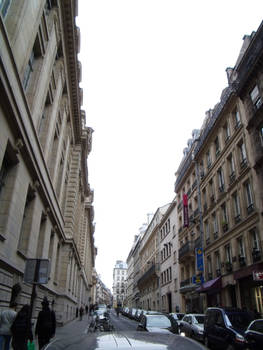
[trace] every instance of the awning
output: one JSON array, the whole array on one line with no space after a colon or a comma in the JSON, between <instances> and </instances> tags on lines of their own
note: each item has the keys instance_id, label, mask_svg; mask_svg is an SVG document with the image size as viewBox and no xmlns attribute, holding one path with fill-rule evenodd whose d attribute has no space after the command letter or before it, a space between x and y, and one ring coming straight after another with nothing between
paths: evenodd
<instances>
[{"instance_id":1,"label":"awning","mask_svg":"<svg viewBox=\"0 0 263 350\"><path fill-rule=\"evenodd\" d=\"M200 293L214 293L218 292L221 288L221 276L220 276L216 278L208 281L202 284L196 291Z\"/></svg>"}]
</instances>

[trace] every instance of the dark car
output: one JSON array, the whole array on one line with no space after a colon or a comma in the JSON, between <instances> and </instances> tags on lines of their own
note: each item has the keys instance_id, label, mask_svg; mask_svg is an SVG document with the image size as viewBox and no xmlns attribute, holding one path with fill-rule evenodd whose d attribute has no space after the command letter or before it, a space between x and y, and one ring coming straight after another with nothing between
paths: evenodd
<instances>
[{"instance_id":1,"label":"dark car","mask_svg":"<svg viewBox=\"0 0 263 350\"><path fill-rule=\"evenodd\" d=\"M245 332L245 338L247 342L246 348L249 349L254 350L263 349L263 319L257 319L253 321L252 321Z\"/></svg>"},{"instance_id":2,"label":"dark car","mask_svg":"<svg viewBox=\"0 0 263 350\"><path fill-rule=\"evenodd\" d=\"M207 309L205 314L204 335L204 339L206 347L215 347L218 349L230 350L237 349L247 349L247 343L245 337L245 331L252 320L251 314L249 312L236 308L230 308L226 307L222 308L216 307L212 307Z\"/></svg>"},{"instance_id":3,"label":"dark car","mask_svg":"<svg viewBox=\"0 0 263 350\"><path fill-rule=\"evenodd\" d=\"M182 319L180 322L180 327L179 327L181 335L185 335L196 339L197 340L203 341L204 322L205 316L204 314L186 314Z\"/></svg>"},{"instance_id":4,"label":"dark car","mask_svg":"<svg viewBox=\"0 0 263 350\"><path fill-rule=\"evenodd\" d=\"M168 318L166 315L162 314L145 314L147 315L143 315L141 320L137 328L138 331L145 331L155 333L173 333L178 334L178 326L176 322Z\"/></svg>"}]
</instances>

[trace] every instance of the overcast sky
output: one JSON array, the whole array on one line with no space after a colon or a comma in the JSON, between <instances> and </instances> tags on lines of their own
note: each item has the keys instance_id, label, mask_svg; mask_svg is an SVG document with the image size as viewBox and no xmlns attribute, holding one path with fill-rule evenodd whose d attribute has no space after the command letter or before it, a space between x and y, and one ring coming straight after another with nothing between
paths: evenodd
<instances>
[{"instance_id":1,"label":"overcast sky","mask_svg":"<svg viewBox=\"0 0 263 350\"><path fill-rule=\"evenodd\" d=\"M227 86L225 68L234 66L243 41L243 36L257 30L263 18L263 0L183 0L79 0L79 14L77 22L81 32L81 51L79 57L82 64L82 84L84 95L83 108L86 112L87 125L94 129L92 151L88 159L89 182L94 192L95 225L95 244L98 249L96 268L106 286L111 289L113 269L117 259L126 261L134 239L143 223L147 222L147 213L154 213L158 208L170 202L174 197L175 174L183 155L183 150L193 130L201 127L206 111L214 106L219 101L222 90Z\"/></svg>"}]
</instances>

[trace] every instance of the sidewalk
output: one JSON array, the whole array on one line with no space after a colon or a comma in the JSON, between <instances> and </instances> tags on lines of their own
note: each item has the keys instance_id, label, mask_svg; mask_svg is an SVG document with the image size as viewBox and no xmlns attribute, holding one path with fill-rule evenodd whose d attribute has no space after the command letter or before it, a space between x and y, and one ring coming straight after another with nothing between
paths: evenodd
<instances>
[{"instance_id":1,"label":"sidewalk","mask_svg":"<svg viewBox=\"0 0 263 350\"><path fill-rule=\"evenodd\" d=\"M88 315L84 315L82 319L77 318L66 324L62 326L57 326L56 331L55 337L50 340L50 344L57 340L65 337L69 335L70 334L83 334L87 329L91 320L91 316ZM36 345L36 350L38 349L38 346L36 338L35 340ZM48 343L45 349L48 349L49 345Z\"/></svg>"}]
</instances>

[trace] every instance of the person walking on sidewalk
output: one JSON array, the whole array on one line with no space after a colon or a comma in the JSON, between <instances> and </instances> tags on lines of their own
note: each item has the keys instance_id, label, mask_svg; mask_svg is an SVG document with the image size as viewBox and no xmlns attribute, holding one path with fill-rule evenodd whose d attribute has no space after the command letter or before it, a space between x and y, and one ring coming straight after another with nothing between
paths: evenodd
<instances>
[{"instance_id":1,"label":"person walking on sidewalk","mask_svg":"<svg viewBox=\"0 0 263 350\"><path fill-rule=\"evenodd\" d=\"M14 350L27 350L27 346L28 340L33 341L33 337L31 325L30 306L26 304L22 308L17 314L15 319L11 327L12 339L12 346Z\"/></svg>"},{"instance_id":2,"label":"person walking on sidewalk","mask_svg":"<svg viewBox=\"0 0 263 350\"><path fill-rule=\"evenodd\" d=\"M47 344L49 343L50 339L50 338L54 337L56 329L56 321L55 312L49 308L49 304L48 300L45 296L44 298L41 304L42 304L42 309L39 313L37 320L36 326L35 333L38 337L39 349L40 350Z\"/></svg>"},{"instance_id":3,"label":"person walking on sidewalk","mask_svg":"<svg viewBox=\"0 0 263 350\"><path fill-rule=\"evenodd\" d=\"M17 305L16 303L11 303L8 309L0 311L0 349L3 350L9 350L10 346L11 335L11 331L10 328L17 314L15 310Z\"/></svg>"},{"instance_id":4,"label":"person walking on sidewalk","mask_svg":"<svg viewBox=\"0 0 263 350\"><path fill-rule=\"evenodd\" d=\"M83 317L84 310L82 306L81 306L79 310L80 320L81 321Z\"/></svg>"}]
</instances>

